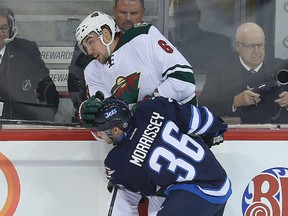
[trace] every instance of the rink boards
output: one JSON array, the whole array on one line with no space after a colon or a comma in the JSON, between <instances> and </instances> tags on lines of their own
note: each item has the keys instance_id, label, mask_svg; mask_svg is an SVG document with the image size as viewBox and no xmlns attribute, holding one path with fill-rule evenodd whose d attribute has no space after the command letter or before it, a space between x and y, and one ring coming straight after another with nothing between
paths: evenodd
<instances>
[{"instance_id":1,"label":"rink boards","mask_svg":"<svg viewBox=\"0 0 288 216\"><path fill-rule=\"evenodd\" d=\"M83 129L67 128L38 128L36 129L8 129L0 131L0 183L0 215L29 216L33 215L50 216L65 215L74 216L83 215L87 216L106 215L110 195L106 188L107 184L103 166L103 160L111 147L95 140L89 131ZM272 128L267 129L233 128L225 135L226 141L220 145L211 148L227 172L232 182L233 188L233 193L227 204L225 216L255 215L260 212L272 215L282 214L284 216L288 215L283 209L288 209L288 161L287 157L288 147L288 129Z\"/></svg>"}]
</instances>

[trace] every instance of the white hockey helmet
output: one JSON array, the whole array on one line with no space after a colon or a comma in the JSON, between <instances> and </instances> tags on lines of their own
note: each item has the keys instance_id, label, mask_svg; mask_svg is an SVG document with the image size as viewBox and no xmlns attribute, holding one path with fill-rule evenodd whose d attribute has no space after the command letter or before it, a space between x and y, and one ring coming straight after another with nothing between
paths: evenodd
<instances>
[{"instance_id":1,"label":"white hockey helmet","mask_svg":"<svg viewBox=\"0 0 288 216\"><path fill-rule=\"evenodd\" d=\"M107 47L109 53L110 55L110 51L109 46L113 41L116 33L120 31L112 17L102 12L96 11L94 11L94 12L87 16L79 25L76 30L76 34L77 44L80 49L87 55L87 53L82 44L83 41L90 33L95 32L99 37L102 43ZM103 37L102 31L105 26L110 28L111 33L112 37L111 41L107 44L104 42Z\"/></svg>"}]
</instances>

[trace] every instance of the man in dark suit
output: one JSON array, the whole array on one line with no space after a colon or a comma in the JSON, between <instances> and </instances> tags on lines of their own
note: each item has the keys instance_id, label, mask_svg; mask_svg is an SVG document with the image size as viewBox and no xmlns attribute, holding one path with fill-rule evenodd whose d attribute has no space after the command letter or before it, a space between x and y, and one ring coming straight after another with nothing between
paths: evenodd
<instances>
[{"instance_id":1,"label":"man in dark suit","mask_svg":"<svg viewBox=\"0 0 288 216\"><path fill-rule=\"evenodd\" d=\"M15 37L17 33L17 28L15 25L15 20L13 11L11 9L0 6L0 53L1 57L0 74L0 119L7 119L34 120L54 120L54 116L58 108L59 100L58 93L52 80L49 76L49 71L41 57L40 52L35 42Z\"/></svg>"},{"instance_id":2,"label":"man in dark suit","mask_svg":"<svg viewBox=\"0 0 288 216\"><path fill-rule=\"evenodd\" d=\"M277 79L277 73L283 69L288 69L288 62L284 60L265 56L265 36L261 27L254 23L248 22L239 26L236 32L235 48L236 52L227 56L223 56L213 60L208 64L206 74L206 82L199 97L199 104L206 106L212 110L218 116L240 117L242 123L288 123L288 112L286 109L288 105L288 94L287 89L288 85L282 85L278 86ZM280 78L288 79L288 72L283 71Z\"/></svg>"}]
</instances>

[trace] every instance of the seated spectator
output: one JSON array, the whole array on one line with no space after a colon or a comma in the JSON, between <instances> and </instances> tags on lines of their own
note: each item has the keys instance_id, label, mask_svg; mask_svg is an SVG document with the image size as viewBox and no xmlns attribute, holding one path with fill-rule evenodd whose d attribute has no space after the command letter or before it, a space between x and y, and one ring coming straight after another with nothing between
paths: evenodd
<instances>
[{"instance_id":1,"label":"seated spectator","mask_svg":"<svg viewBox=\"0 0 288 216\"><path fill-rule=\"evenodd\" d=\"M277 81L277 73L283 69L288 69L288 62L281 59L265 56L265 36L262 28L258 25L254 23L248 22L239 26L236 32L235 43L235 53L212 60L207 66L206 81L199 97L199 104L206 106L212 110L217 116L240 117L242 123L288 123L288 113L287 109L288 103L288 98L287 85L282 85L278 86ZM287 72L284 71L284 78L287 79Z\"/></svg>"},{"instance_id":2,"label":"seated spectator","mask_svg":"<svg viewBox=\"0 0 288 216\"><path fill-rule=\"evenodd\" d=\"M1 76L0 83L0 119L39 120L54 121L54 116L58 108L59 100L58 93L54 84L49 75L49 71L41 57L40 51L35 42L30 41L16 37L17 29L15 22L14 12L8 8L0 6L0 51L1 59L0 72Z\"/></svg>"},{"instance_id":3,"label":"seated spectator","mask_svg":"<svg viewBox=\"0 0 288 216\"><path fill-rule=\"evenodd\" d=\"M206 31L201 29L199 25L201 17L201 12L195 0L180 0L178 4L174 3L174 11L175 33L171 40L177 48L184 56L193 67L194 74L204 74L205 64L210 60L220 55L228 54L232 52L232 43L230 38L224 35L213 32Z\"/></svg>"}]
</instances>

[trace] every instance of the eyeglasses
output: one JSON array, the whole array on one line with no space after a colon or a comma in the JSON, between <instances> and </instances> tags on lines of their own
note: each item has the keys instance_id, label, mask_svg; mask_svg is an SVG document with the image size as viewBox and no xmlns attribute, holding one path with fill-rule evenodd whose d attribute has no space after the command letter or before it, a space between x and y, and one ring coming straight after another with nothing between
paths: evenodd
<instances>
[{"instance_id":1,"label":"eyeglasses","mask_svg":"<svg viewBox=\"0 0 288 216\"><path fill-rule=\"evenodd\" d=\"M264 47L264 43L254 44L249 44L247 45L239 41L236 41L245 48L250 51L254 50L257 46L258 49L263 49Z\"/></svg>"},{"instance_id":2,"label":"eyeglasses","mask_svg":"<svg viewBox=\"0 0 288 216\"><path fill-rule=\"evenodd\" d=\"M6 25L0 25L0 31L4 32L2 33L7 33L9 30L9 25L5 24Z\"/></svg>"}]
</instances>

